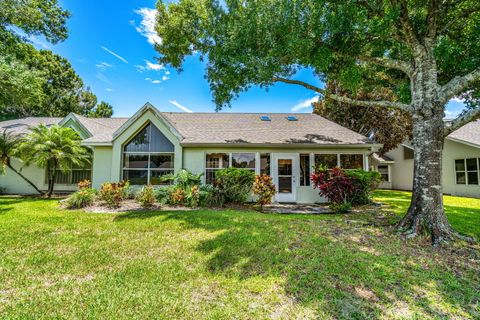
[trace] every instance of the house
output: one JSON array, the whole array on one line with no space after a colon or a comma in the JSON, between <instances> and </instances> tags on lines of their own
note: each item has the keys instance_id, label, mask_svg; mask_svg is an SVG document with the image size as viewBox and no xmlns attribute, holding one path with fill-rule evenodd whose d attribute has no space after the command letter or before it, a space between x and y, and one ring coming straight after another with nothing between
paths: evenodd
<instances>
[{"instance_id":1,"label":"house","mask_svg":"<svg viewBox=\"0 0 480 320\"><path fill-rule=\"evenodd\" d=\"M480 162L480 120L476 120L464 126L448 135L444 144L442 168L443 166L442 181L444 193L459 196L473 197L480 198ZM382 156L376 154L372 155L371 163L372 169L377 170L381 173L385 181L382 187L387 189L412 190L413 180L413 165L414 153L410 144L405 143Z\"/></svg>"},{"instance_id":2,"label":"house","mask_svg":"<svg viewBox=\"0 0 480 320\"><path fill-rule=\"evenodd\" d=\"M70 113L66 118L29 118L0 122L0 130L10 130L19 134L28 133L28 128L43 123L47 125L57 124L73 128L83 139L82 144L93 150L92 165L87 168L73 168L67 173L58 172L55 192L75 191L77 182L84 179L91 179L94 188L99 188L103 182L129 180L132 185L162 184L160 177L184 168L196 173L204 173L204 183L211 183L216 170L233 166L271 175L277 188L276 201L281 202L312 203L322 201L317 191L310 186L310 170L315 162L321 162L330 167L340 166L347 169L358 168L369 169L369 155L380 147L365 137L315 114L211 113L183 113L161 112L148 102L130 118L93 119ZM35 193L33 189L13 172L0 177L0 185L10 193L23 194ZM46 190L46 170L31 166L23 169L22 173L29 178L41 189ZM15 158L13 164L17 168L22 168L22 163Z\"/></svg>"}]
</instances>

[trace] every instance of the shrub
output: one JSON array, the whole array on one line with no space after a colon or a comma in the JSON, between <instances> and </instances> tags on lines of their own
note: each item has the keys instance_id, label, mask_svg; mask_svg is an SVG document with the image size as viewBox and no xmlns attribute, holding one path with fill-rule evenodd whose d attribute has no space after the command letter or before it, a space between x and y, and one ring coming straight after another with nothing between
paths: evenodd
<instances>
[{"instance_id":1,"label":"shrub","mask_svg":"<svg viewBox=\"0 0 480 320\"><path fill-rule=\"evenodd\" d=\"M109 208L115 208L120 206L122 200L126 199L125 189L124 191L125 186L128 186L128 182L123 181L118 183L102 183L100 191L100 199L104 201Z\"/></svg>"},{"instance_id":2,"label":"shrub","mask_svg":"<svg viewBox=\"0 0 480 320\"><path fill-rule=\"evenodd\" d=\"M317 167L311 177L312 185L319 190L321 195L328 199L331 204L331 208L337 212L344 212L350 209L351 205L366 204L371 202L371 193L378 186L381 181L381 175L377 172L372 172L361 170L349 170L345 171L340 168L336 168L329 170L321 167Z\"/></svg>"},{"instance_id":3,"label":"shrub","mask_svg":"<svg viewBox=\"0 0 480 320\"><path fill-rule=\"evenodd\" d=\"M82 189L91 188L91 181L87 179L80 181L77 185L80 190Z\"/></svg>"},{"instance_id":4,"label":"shrub","mask_svg":"<svg viewBox=\"0 0 480 320\"><path fill-rule=\"evenodd\" d=\"M171 193L170 196L170 204L175 205L184 205L185 203L185 192L183 189L179 188L174 188Z\"/></svg>"},{"instance_id":5,"label":"shrub","mask_svg":"<svg viewBox=\"0 0 480 320\"><path fill-rule=\"evenodd\" d=\"M209 184L209 185L200 186L199 191L199 206L206 207L222 207L224 204L224 199L218 188L214 186Z\"/></svg>"},{"instance_id":6,"label":"shrub","mask_svg":"<svg viewBox=\"0 0 480 320\"><path fill-rule=\"evenodd\" d=\"M351 179L353 183L355 188L355 192L350 200L353 205L359 205L371 203L372 193L381 183L382 179L380 173L376 171L366 171L357 169L355 170L348 170L344 173Z\"/></svg>"},{"instance_id":7,"label":"shrub","mask_svg":"<svg viewBox=\"0 0 480 320\"><path fill-rule=\"evenodd\" d=\"M355 187L352 181L341 168L335 168L331 170L317 169L311 176L311 180L314 188L319 189L320 195L328 199L331 205L331 209L337 212L341 208L346 207L351 204L350 200L355 192Z\"/></svg>"},{"instance_id":8,"label":"shrub","mask_svg":"<svg viewBox=\"0 0 480 320\"><path fill-rule=\"evenodd\" d=\"M135 189L131 186L129 181L128 180L123 182L124 183L123 188L123 197L122 195L123 200L128 199L135 199L136 195Z\"/></svg>"},{"instance_id":9,"label":"shrub","mask_svg":"<svg viewBox=\"0 0 480 320\"><path fill-rule=\"evenodd\" d=\"M187 190L185 196L185 204L189 207L194 208L198 207L200 200L200 189L198 185L195 185L188 189Z\"/></svg>"},{"instance_id":10,"label":"shrub","mask_svg":"<svg viewBox=\"0 0 480 320\"><path fill-rule=\"evenodd\" d=\"M0 195L5 195L7 191L8 190L4 187L0 187Z\"/></svg>"},{"instance_id":11,"label":"shrub","mask_svg":"<svg viewBox=\"0 0 480 320\"><path fill-rule=\"evenodd\" d=\"M166 205L171 204L171 195L175 189L175 187L173 186L168 186L164 187L156 188L154 192L157 202L161 205Z\"/></svg>"},{"instance_id":12,"label":"shrub","mask_svg":"<svg viewBox=\"0 0 480 320\"><path fill-rule=\"evenodd\" d=\"M231 167L232 168L221 169L216 172L215 177L215 186L218 188L219 192L223 198L224 202L229 203L242 203L246 201L249 195L252 188L255 177L255 173L253 171L246 169L235 168Z\"/></svg>"},{"instance_id":13,"label":"shrub","mask_svg":"<svg viewBox=\"0 0 480 320\"><path fill-rule=\"evenodd\" d=\"M66 199L65 204L67 208L72 209L77 209L84 208L93 204L95 200L96 194L96 190L89 188L83 188L73 193Z\"/></svg>"},{"instance_id":14,"label":"shrub","mask_svg":"<svg viewBox=\"0 0 480 320\"><path fill-rule=\"evenodd\" d=\"M253 191L257 198L257 202L260 206L262 211L264 205L271 203L274 196L276 192L275 187L270 176L265 174L261 174L256 176L253 186Z\"/></svg>"},{"instance_id":15,"label":"shrub","mask_svg":"<svg viewBox=\"0 0 480 320\"><path fill-rule=\"evenodd\" d=\"M136 198L137 201L142 207L147 209L153 207L155 200L154 190L152 186L148 185L149 186L145 186L137 193Z\"/></svg>"}]
</instances>

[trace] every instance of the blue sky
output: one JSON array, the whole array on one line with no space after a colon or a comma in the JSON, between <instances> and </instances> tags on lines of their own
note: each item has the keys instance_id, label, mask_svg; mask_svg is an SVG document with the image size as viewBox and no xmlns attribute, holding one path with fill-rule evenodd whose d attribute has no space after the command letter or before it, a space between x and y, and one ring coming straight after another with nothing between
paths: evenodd
<instances>
[{"instance_id":1,"label":"blue sky","mask_svg":"<svg viewBox=\"0 0 480 320\"><path fill-rule=\"evenodd\" d=\"M204 64L195 57L187 58L182 74L158 64L154 58L158 56L153 47L153 43L159 40L152 30L155 4L155 0L124 1L97 0L70 1L60 0L62 7L67 9L73 14L68 23L70 34L68 40L56 45L51 45L38 38L31 39L38 48L47 48L67 58L84 81L99 98L114 105L114 116L130 116L146 102L150 102L163 111L178 111L211 112L215 110L208 84L204 77ZM310 103L316 99L315 93L301 87L283 84L277 84L267 91L257 88L252 88L232 103L232 108L223 111L227 112L311 112ZM310 71L305 70L298 73L297 78L321 86ZM451 117L462 109L463 104L459 101L451 101L446 116Z\"/></svg>"}]
</instances>

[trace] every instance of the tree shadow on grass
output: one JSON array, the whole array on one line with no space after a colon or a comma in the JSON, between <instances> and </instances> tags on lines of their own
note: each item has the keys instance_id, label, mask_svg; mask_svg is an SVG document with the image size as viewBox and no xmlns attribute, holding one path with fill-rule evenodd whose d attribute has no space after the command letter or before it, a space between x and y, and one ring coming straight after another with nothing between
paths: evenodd
<instances>
[{"instance_id":1,"label":"tree shadow on grass","mask_svg":"<svg viewBox=\"0 0 480 320\"><path fill-rule=\"evenodd\" d=\"M184 229L200 229L217 233L213 238L202 240L195 249L211 257L205 266L210 273L243 280L255 277L278 277L290 302L316 310L321 317L344 318L380 318L394 315L406 318L414 317L418 315L447 318L456 315L475 317L479 315L475 309L480 300L476 293L480 289L478 272L470 268L478 268L478 261L466 264L469 259L441 249L432 249L426 244L415 242L403 242L386 229L343 221L325 220L319 217L264 215L252 212L217 211L164 212L159 211L148 213L130 213L122 215L121 219L140 219L163 216L165 220L181 221Z\"/></svg>"}]
</instances>

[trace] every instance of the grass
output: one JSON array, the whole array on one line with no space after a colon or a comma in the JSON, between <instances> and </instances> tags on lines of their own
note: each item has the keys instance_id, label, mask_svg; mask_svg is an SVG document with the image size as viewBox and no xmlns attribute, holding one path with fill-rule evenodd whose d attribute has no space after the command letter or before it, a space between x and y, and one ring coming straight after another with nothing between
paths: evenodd
<instances>
[{"instance_id":1,"label":"grass","mask_svg":"<svg viewBox=\"0 0 480 320\"><path fill-rule=\"evenodd\" d=\"M472 198L449 196L444 196L444 204L446 213L450 223L456 230L464 234L475 237L478 240L480 240L480 199L476 198ZM390 205L390 210L400 216L403 216L409 207L412 192L387 190L379 190L375 192L375 200Z\"/></svg>"},{"instance_id":2,"label":"grass","mask_svg":"<svg viewBox=\"0 0 480 320\"><path fill-rule=\"evenodd\" d=\"M60 210L55 200L0 197L0 319L98 318L135 319L155 318L164 319L276 319L451 318L479 319L480 264L477 251L468 247L431 248L425 239L404 242L384 223L390 219L389 213L365 209L362 214L309 216L264 214L246 211L223 211L203 210L184 212L163 211L116 214L100 214ZM406 206L406 194L391 195L379 192L375 196L388 198L398 213ZM459 210L457 226L464 225L462 215L469 212ZM467 228L465 232L478 233L478 226Z\"/></svg>"}]
</instances>

